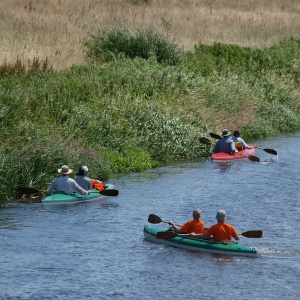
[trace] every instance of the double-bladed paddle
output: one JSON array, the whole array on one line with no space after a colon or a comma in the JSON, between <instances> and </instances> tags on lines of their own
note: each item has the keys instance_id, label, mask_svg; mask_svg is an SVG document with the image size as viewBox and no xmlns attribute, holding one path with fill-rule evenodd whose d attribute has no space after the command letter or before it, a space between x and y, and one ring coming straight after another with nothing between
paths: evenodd
<instances>
[{"instance_id":1,"label":"double-bladed paddle","mask_svg":"<svg viewBox=\"0 0 300 300\"><path fill-rule=\"evenodd\" d=\"M170 231L164 231L160 232L157 232L157 236L156 234L157 239L169 239L174 238L178 236L190 236L190 234L180 234ZM247 231L242 233L238 233L238 235L241 235L248 238L261 238L263 233L261 230L254 230L250 231Z\"/></svg>"},{"instance_id":2,"label":"double-bladed paddle","mask_svg":"<svg viewBox=\"0 0 300 300\"><path fill-rule=\"evenodd\" d=\"M26 194L28 195L40 192L46 192L46 190L40 190L30 187L19 187L18 189L18 193L21 195ZM91 193L100 193L101 195L110 196L118 196L118 190L114 189L105 189L107 190L99 191L91 191Z\"/></svg>"},{"instance_id":3,"label":"double-bladed paddle","mask_svg":"<svg viewBox=\"0 0 300 300\"><path fill-rule=\"evenodd\" d=\"M260 149L268 153L273 155L277 155L277 151L273 149L266 148L262 148L255 145L254 146L255 148ZM221 139L224 138L220 135L214 133L210 133L210 136L213 138L217 139Z\"/></svg>"},{"instance_id":4,"label":"double-bladed paddle","mask_svg":"<svg viewBox=\"0 0 300 300\"><path fill-rule=\"evenodd\" d=\"M157 224L162 222L164 223L168 223L169 225L169 221L164 221L158 216L154 214L150 214L148 218L148 222L153 224ZM182 225L174 224L177 226L181 226Z\"/></svg>"},{"instance_id":5,"label":"double-bladed paddle","mask_svg":"<svg viewBox=\"0 0 300 300\"><path fill-rule=\"evenodd\" d=\"M239 153L240 155L248 158L249 160L257 162L260 162L260 158L256 156L248 155L246 155ZM214 143L207 138L203 137L201 137L200 140L200 142L208 145L210 144L211 145L215 145Z\"/></svg>"},{"instance_id":6,"label":"double-bladed paddle","mask_svg":"<svg viewBox=\"0 0 300 300\"><path fill-rule=\"evenodd\" d=\"M180 236L190 236L190 234L179 234L172 231L160 231L162 232L157 232L156 237L158 239L169 239L174 238Z\"/></svg>"},{"instance_id":7,"label":"double-bladed paddle","mask_svg":"<svg viewBox=\"0 0 300 300\"><path fill-rule=\"evenodd\" d=\"M220 135L214 133L210 133L210 136L213 138L217 139L221 139L224 138Z\"/></svg>"}]
</instances>

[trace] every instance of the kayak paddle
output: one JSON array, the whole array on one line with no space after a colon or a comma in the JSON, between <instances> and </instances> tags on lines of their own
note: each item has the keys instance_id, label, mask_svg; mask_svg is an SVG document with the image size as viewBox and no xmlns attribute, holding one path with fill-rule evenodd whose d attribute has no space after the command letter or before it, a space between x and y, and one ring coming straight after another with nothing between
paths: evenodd
<instances>
[{"instance_id":1,"label":"kayak paddle","mask_svg":"<svg viewBox=\"0 0 300 300\"><path fill-rule=\"evenodd\" d=\"M22 187L18 188L19 195L26 194L28 195L40 192L46 192L46 190L40 190L30 187ZM101 195L110 196L118 196L118 190L112 189L105 189L107 190L99 191L91 191L91 193L100 193Z\"/></svg>"},{"instance_id":2,"label":"kayak paddle","mask_svg":"<svg viewBox=\"0 0 300 300\"><path fill-rule=\"evenodd\" d=\"M261 238L263 233L261 230L254 230L250 231L247 231L242 233L238 233L238 235L241 235L248 238Z\"/></svg>"},{"instance_id":3,"label":"kayak paddle","mask_svg":"<svg viewBox=\"0 0 300 300\"><path fill-rule=\"evenodd\" d=\"M157 224L162 222L170 224L168 223L170 222L166 221L160 220L162 219L158 216L154 214L150 214L148 218L148 222L153 224ZM181 226L182 225L174 224L177 226Z\"/></svg>"},{"instance_id":4,"label":"kayak paddle","mask_svg":"<svg viewBox=\"0 0 300 300\"><path fill-rule=\"evenodd\" d=\"M174 232L170 231L163 231L161 232L157 232L157 236L156 234L157 239L169 239L174 238L178 236L190 236L190 234L178 234ZM238 233L238 235L241 235L248 238L261 238L263 232L260 230L254 230L245 232L241 233Z\"/></svg>"},{"instance_id":5,"label":"kayak paddle","mask_svg":"<svg viewBox=\"0 0 300 300\"><path fill-rule=\"evenodd\" d=\"M224 138L220 135L214 133L210 133L210 136L213 138L217 139L221 139Z\"/></svg>"},{"instance_id":6,"label":"kayak paddle","mask_svg":"<svg viewBox=\"0 0 300 300\"><path fill-rule=\"evenodd\" d=\"M249 155L245 155L240 153L240 155L241 155L248 158L249 160L257 162L260 162L260 158L256 156ZM200 142L209 145L207 144L214 145L216 144L214 143L207 138L203 137L201 137L200 140Z\"/></svg>"},{"instance_id":7,"label":"kayak paddle","mask_svg":"<svg viewBox=\"0 0 300 300\"><path fill-rule=\"evenodd\" d=\"M273 155L277 155L277 151L273 149L266 148L262 148L255 145L254 146L255 148L260 149L268 153Z\"/></svg>"},{"instance_id":8,"label":"kayak paddle","mask_svg":"<svg viewBox=\"0 0 300 300\"><path fill-rule=\"evenodd\" d=\"M40 192L46 192L46 190L40 190L30 187L19 187L18 190L19 194L26 194L28 195Z\"/></svg>"},{"instance_id":9,"label":"kayak paddle","mask_svg":"<svg viewBox=\"0 0 300 300\"><path fill-rule=\"evenodd\" d=\"M106 189L102 191L100 191L98 192L102 195L109 196L118 196L119 193L118 190L114 189ZM91 193L98 193L95 191L91 191Z\"/></svg>"},{"instance_id":10,"label":"kayak paddle","mask_svg":"<svg viewBox=\"0 0 300 300\"><path fill-rule=\"evenodd\" d=\"M277 155L277 151L273 149L266 148L262 148L255 145L254 146L255 148L260 149L268 153L273 155ZM222 139L222 136L214 133L210 133L210 136L213 138L218 139Z\"/></svg>"},{"instance_id":11,"label":"kayak paddle","mask_svg":"<svg viewBox=\"0 0 300 300\"><path fill-rule=\"evenodd\" d=\"M179 234L172 231L160 231L162 232L157 232L156 238L159 239L169 239L179 236L190 236L190 234Z\"/></svg>"}]
</instances>

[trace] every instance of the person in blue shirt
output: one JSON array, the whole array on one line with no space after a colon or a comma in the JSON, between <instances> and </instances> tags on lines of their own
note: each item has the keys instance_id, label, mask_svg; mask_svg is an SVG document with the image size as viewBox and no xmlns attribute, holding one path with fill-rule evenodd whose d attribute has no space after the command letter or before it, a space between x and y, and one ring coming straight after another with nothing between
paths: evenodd
<instances>
[{"instance_id":1,"label":"person in blue shirt","mask_svg":"<svg viewBox=\"0 0 300 300\"><path fill-rule=\"evenodd\" d=\"M80 187L74 179L68 177L68 175L72 173L74 171L67 166L68 165L63 165L59 170L58 168L58 173L60 173L60 175L58 178L54 179L47 191L47 194L50 195L54 192L53 191L65 193L70 195L75 191L83 195L89 195L90 191Z\"/></svg>"},{"instance_id":2,"label":"person in blue shirt","mask_svg":"<svg viewBox=\"0 0 300 300\"><path fill-rule=\"evenodd\" d=\"M238 150L236 149L234 141L230 138L230 132L226 129L224 129L221 134L223 138L217 141L212 151L215 153L224 152L229 154L232 155L236 152L238 152Z\"/></svg>"},{"instance_id":3,"label":"person in blue shirt","mask_svg":"<svg viewBox=\"0 0 300 300\"><path fill-rule=\"evenodd\" d=\"M90 178L88 176L89 170L87 166L81 166L77 175L74 179L80 187L84 188L86 190L91 190L92 188L92 182Z\"/></svg>"}]
</instances>

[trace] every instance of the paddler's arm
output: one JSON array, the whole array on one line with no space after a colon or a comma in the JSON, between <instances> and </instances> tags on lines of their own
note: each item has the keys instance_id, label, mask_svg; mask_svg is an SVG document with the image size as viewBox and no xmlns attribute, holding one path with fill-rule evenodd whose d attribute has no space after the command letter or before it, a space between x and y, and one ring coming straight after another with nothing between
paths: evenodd
<instances>
[{"instance_id":1,"label":"paddler's arm","mask_svg":"<svg viewBox=\"0 0 300 300\"><path fill-rule=\"evenodd\" d=\"M234 240L239 240L239 236L237 236L232 238L236 239Z\"/></svg>"},{"instance_id":2,"label":"paddler's arm","mask_svg":"<svg viewBox=\"0 0 300 300\"><path fill-rule=\"evenodd\" d=\"M169 221L168 224L171 225L170 230L173 230L177 233L183 233L185 232L178 227L171 221Z\"/></svg>"},{"instance_id":3,"label":"paddler's arm","mask_svg":"<svg viewBox=\"0 0 300 300\"><path fill-rule=\"evenodd\" d=\"M75 190L79 193L83 195L89 195L90 193L90 191L88 190L86 190L80 187L75 180L72 181L73 189Z\"/></svg>"},{"instance_id":4,"label":"paddler's arm","mask_svg":"<svg viewBox=\"0 0 300 300\"><path fill-rule=\"evenodd\" d=\"M53 180L50 186L47 190L47 192L46 190L47 195L51 195L53 193L54 187L54 180Z\"/></svg>"}]
</instances>

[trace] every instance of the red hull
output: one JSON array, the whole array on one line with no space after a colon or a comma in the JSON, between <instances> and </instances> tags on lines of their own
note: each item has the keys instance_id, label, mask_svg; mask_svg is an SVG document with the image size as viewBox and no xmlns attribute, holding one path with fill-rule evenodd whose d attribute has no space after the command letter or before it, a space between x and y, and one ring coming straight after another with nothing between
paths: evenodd
<instances>
[{"instance_id":1,"label":"red hull","mask_svg":"<svg viewBox=\"0 0 300 300\"><path fill-rule=\"evenodd\" d=\"M246 156L249 156L254 155L255 149L247 149L240 151L236 153L233 155L228 154L224 152L221 152L213 154L211 158L213 159L211 160L228 160L243 159L248 157Z\"/></svg>"}]
</instances>

